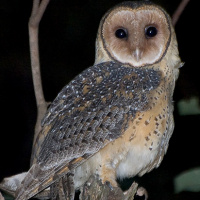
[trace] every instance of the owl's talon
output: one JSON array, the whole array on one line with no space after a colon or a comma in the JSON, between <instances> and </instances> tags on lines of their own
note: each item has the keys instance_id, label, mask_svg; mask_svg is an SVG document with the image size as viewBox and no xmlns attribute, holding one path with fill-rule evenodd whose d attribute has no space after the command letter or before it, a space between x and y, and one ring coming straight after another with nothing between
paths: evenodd
<instances>
[{"instance_id":1,"label":"owl's talon","mask_svg":"<svg viewBox=\"0 0 200 200\"><path fill-rule=\"evenodd\" d=\"M146 197L145 198L145 200L149 199L148 198L148 194L147 190L143 187L139 187L137 190L136 195L141 197L142 196Z\"/></svg>"},{"instance_id":2,"label":"owl's talon","mask_svg":"<svg viewBox=\"0 0 200 200\"><path fill-rule=\"evenodd\" d=\"M106 181L105 184L109 187L112 192L113 188L113 187L109 181Z\"/></svg>"},{"instance_id":3,"label":"owl's talon","mask_svg":"<svg viewBox=\"0 0 200 200\"><path fill-rule=\"evenodd\" d=\"M185 62L182 62L180 63L178 68L180 69L181 68L185 65Z\"/></svg>"}]
</instances>

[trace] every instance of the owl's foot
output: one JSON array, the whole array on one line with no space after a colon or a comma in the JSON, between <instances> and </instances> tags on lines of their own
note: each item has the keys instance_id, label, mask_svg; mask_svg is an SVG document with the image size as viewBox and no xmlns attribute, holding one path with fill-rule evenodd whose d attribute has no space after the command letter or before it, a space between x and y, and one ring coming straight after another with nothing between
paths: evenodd
<instances>
[{"instance_id":1,"label":"owl's foot","mask_svg":"<svg viewBox=\"0 0 200 200\"><path fill-rule=\"evenodd\" d=\"M112 192L113 188L113 187L110 182L106 181L105 184L109 187Z\"/></svg>"},{"instance_id":2,"label":"owl's foot","mask_svg":"<svg viewBox=\"0 0 200 200\"><path fill-rule=\"evenodd\" d=\"M148 198L148 194L147 190L143 187L138 187L136 194L138 196L144 196L145 198L145 200L149 199Z\"/></svg>"}]
</instances>

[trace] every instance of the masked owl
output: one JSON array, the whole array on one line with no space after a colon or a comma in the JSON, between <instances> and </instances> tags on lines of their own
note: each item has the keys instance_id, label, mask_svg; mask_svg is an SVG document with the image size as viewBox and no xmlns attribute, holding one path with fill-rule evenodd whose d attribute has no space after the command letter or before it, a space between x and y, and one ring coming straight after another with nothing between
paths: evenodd
<instances>
[{"instance_id":1,"label":"masked owl","mask_svg":"<svg viewBox=\"0 0 200 200\"><path fill-rule=\"evenodd\" d=\"M71 200L74 198L73 192L84 184L92 174L98 174L103 183L107 181L114 187L118 185L115 180L144 174L159 166L168 147L169 140L174 129L172 97L181 62L179 56L175 32L168 14L160 7L148 1L128 1L117 5L106 13L101 20L97 35L95 64L78 75L68 84L63 88L49 108L42 122L42 129L35 143L35 148L32 155L32 165L17 192L16 200L27 200L50 186L51 188L52 199L57 199L60 193L55 191L57 186L62 180L64 194Z\"/></svg>"}]
</instances>

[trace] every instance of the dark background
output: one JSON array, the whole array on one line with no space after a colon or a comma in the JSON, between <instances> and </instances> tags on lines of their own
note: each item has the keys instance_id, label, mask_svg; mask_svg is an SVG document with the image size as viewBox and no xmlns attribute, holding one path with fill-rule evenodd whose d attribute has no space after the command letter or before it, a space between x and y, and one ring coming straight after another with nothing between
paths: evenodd
<instances>
[{"instance_id":1,"label":"dark background","mask_svg":"<svg viewBox=\"0 0 200 200\"><path fill-rule=\"evenodd\" d=\"M0 181L6 177L28 170L36 116L36 106L33 88L29 54L28 31L28 21L31 11L32 5L32 1L24 0L0 0L0 114L1 118L0 125ZM95 40L98 27L102 15L111 7L122 1L112 0L87 0L83 1L79 0L68 1L64 0L51 0L40 24L40 35L39 33L41 66L44 94L47 101L52 101L56 96L63 86L84 69L93 64L95 52ZM146 175L139 179L139 183L144 186L148 190L150 198L154 200L181 199L200 199L199 193L192 193L186 192L176 195L174 194L173 183L174 177L185 170L200 166L199 145L199 132L200 115L192 115L180 116L177 107L177 102L183 99L189 99L194 96L199 97L200 88L199 79L199 48L196 43L199 43L199 27L198 29L199 18L198 14L199 8L196 1L190 1L178 22L175 28L179 45L180 56L185 63L185 65L181 70L179 79L177 83L174 97L175 105L175 130L171 139L168 152L159 168ZM155 0L154 2L162 6L172 15L181 0Z\"/></svg>"}]
</instances>

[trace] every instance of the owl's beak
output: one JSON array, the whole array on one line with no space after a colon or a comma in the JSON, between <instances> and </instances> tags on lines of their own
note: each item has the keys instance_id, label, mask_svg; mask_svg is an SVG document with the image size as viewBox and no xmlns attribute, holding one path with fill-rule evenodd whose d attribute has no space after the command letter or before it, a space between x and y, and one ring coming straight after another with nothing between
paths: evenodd
<instances>
[{"instance_id":1,"label":"owl's beak","mask_svg":"<svg viewBox=\"0 0 200 200\"><path fill-rule=\"evenodd\" d=\"M141 58L141 50L140 52L139 48L137 48L133 51L133 55L137 62L139 62L139 61Z\"/></svg>"}]
</instances>

